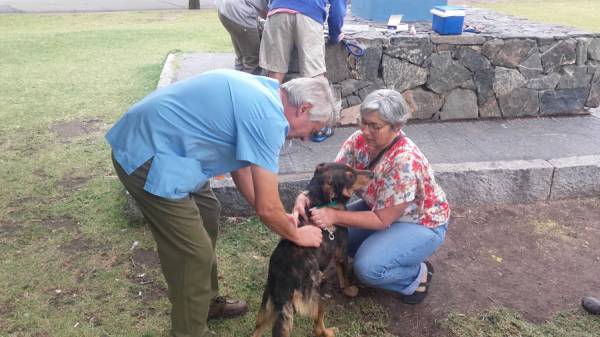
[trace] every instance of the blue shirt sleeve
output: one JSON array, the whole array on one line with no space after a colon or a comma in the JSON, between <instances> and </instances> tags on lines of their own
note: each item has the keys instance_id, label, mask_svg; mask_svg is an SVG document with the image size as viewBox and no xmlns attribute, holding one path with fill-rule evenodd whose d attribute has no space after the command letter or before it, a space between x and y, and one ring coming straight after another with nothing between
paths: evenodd
<instances>
[{"instance_id":1,"label":"blue shirt sleeve","mask_svg":"<svg viewBox=\"0 0 600 337\"><path fill-rule=\"evenodd\" d=\"M346 14L346 0L330 0L330 6L329 13L327 21L328 23L328 27L329 43L334 44L339 43L339 37L341 33L344 22L344 18Z\"/></svg>"},{"instance_id":2,"label":"blue shirt sleeve","mask_svg":"<svg viewBox=\"0 0 600 337\"><path fill-rule=\"evenodd\" d=\"M279 169L278 160L279 154L286 137L288 127L287 122L270 120L244 120L237 125L238 129L237 136L238 137L236 159L245 161L261 167L277 174Z\"/></svg>"}]
</instances>

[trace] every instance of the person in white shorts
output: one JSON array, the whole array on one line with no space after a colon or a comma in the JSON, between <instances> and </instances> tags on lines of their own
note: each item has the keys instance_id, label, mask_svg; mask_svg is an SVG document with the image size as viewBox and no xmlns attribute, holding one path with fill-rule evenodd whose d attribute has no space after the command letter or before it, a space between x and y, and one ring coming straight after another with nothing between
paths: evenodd
<instances>
[{"instance_id":1,"label":"person in white shorts","mask_svg":"<svg viewBox=\"0 0 600 337\"><path fill-rule=\"evenodd\" d=\"M272 0L270 4L266 23L263 31L260 48L260 67L267 71L268 76L277 80L282 83L289 69L292 53L296 48L300 76L309 77L324 76L326 71L325 60L325 51L323 31L325 19L327 18L328 30L328 43L335 44L339 43L343 38L342 29L346 12L346 0ZM310 138L314 141L319 142L325 140L334 133L330 127L326 127ZM329 3L329 11L327 12L327 3Z\"/></svg>"},{"instance_id":2,"label":"person in white shorts","mask_svg":"<svg viewBox=\"0 0 600 337\"><path fill-rule=\"evenodd\" d=\"M293 49L297 50L299 65L299 72L302 77L308 77L323 76L326 71L323 30L324 21L327 17L329 42L335 44L341 41L341 31L346 10L346 0L272 0L269 6L269 10L260 46L260 66L267 71L268 76L276 79L282 82L288 70ZM328 13L326 9L327 1L330 5Z\"/></svg>"}]
</instances>

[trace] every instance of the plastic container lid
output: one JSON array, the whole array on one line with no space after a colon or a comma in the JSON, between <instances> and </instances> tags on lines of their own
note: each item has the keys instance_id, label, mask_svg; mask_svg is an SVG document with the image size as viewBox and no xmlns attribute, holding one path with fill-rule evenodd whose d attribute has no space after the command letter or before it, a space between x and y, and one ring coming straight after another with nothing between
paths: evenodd
<instances>
[{"instance_id":1,"label":"plastic container lid","mask_svg":"<svg viewBox=\"0 0 600 337\"><path fill-rule=\"evenodd\" d=\"M465 8L460 6L454 6L440 5L438 6L434 6L434 9L444 12L447 11L461 11L459 10L465 11Z\"/></svg>"},{"instance_id":2,"label":"plastic container lid","mask_svg":"<svg viewBox=\"0 0 600 337\"><path fill-rule=\"evenodd\" d=\"M434 8L430 10L430 13L440 17L466 16L466 10L464 7L456 6L434 6Z\"/></svg>"}]
</instances>

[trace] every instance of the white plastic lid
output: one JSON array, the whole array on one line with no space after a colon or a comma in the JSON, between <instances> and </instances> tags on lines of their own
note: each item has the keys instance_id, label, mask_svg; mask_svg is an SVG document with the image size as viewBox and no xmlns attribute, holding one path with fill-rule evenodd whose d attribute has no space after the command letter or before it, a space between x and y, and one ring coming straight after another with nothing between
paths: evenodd
<instances>
[{"instance_id":1,"label":"white plastic lid","mask_svg":"<svg viewBox=\"0 0 600 337\"><path fill-rule=\"evenodd\" d=\"M440 17L444 17L461 16L465 16L466 14L466 10L457 10L441 11L436 9L432 9L431 8L430 13Z\"/></svg>"}]
</instances>

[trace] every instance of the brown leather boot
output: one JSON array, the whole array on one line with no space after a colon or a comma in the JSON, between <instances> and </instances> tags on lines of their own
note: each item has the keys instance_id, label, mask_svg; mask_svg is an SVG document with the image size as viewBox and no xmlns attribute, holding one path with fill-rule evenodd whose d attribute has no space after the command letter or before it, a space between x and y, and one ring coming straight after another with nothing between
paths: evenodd
<instances>
[{"instance_id":1,"label":"brown leather boot","mask_svg":"<svg viewBox=\"0 0 600 337\"><path fill-rule=\"evenodd\" d=\"M208 319L223 319L230 318L243 315L247 313L248 309L247 303L245 301L237 299L232 299L222 296L218 296L212 300L209 309L208 315Z\"/></svg>"},{"instance_id":2,"label":"brown leather boot","mask_svg":"<svg viewBox=\"0 0 600 337\"><path fill-rule=\"evenodd\" d=\"M600 300L593 297L584 297L582 300L582 305L585 310L592 314L596 315L600 315Z\"/></svg>"}]
</instances>

